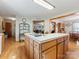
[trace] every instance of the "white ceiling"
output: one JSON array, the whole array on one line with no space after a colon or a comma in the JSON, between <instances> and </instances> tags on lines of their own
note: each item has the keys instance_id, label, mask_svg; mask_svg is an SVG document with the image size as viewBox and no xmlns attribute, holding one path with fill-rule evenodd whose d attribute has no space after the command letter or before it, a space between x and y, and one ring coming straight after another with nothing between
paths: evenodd
<instances>
[{"instance_id":1,"label":"white ceiling","mask_svg":"<svg viewBox=\"0 0 79 59\"><path fill-rule=\"evenodd\" d=\"M41 18L39 17L44 18L53 18L55 16L62 14L71 12L75 12L79 11L79 0L46 0L55 6L55 7L57 7L52 10L50 10L46 9L39 5L33 2L33 0L0 0L0 16L10 16L8 17L13 16L11 17L22 16L30 17Z\"/></svg>"}]
</instances>

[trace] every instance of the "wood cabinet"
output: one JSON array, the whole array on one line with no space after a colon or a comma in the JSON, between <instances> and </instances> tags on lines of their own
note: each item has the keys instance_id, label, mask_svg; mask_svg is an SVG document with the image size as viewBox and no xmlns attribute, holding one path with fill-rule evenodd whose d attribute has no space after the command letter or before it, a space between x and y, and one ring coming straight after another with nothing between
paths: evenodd
<instances>
[{"instance_id":1,"label":"wood cabinet","mask_svg":"<svg viewBox=\"0 0 79 59\"><path fill-rule=\"evenodd\" d=\"M25 43L26 47L25 45L26 53L26 54L28 57L30 59L30 38L26 37Z\"/></svg>"},{"instance_id":2,"label":"wood cabinet","mask_svg":"<svg viewBox=\"0 0 79 59\"><path fill-rule=\"evenodd\" d=\"M39 49L39 44L36 42L34 42L34 59L39 59L40 55L39 53L41 53L39 51L40 47Z\"/></svg>"},{"instance_id":3,"label":"wood cabinet","mask_svg":"<svg viewBox=\"0 0 79 59\"><path fill-rule=\"evenodd\" d=\"M60 38L54 39L56 40L50 39L51 41L46 42L42 43L37 42L29 37L26 36L25 45L26 43L26 50L28 59L62 59L67 51L68 49L68 36L65 36Z\"/></svg>"},{"instance_id":4,"label":"wood cabinet","mask_svg":"<svg viewBox=\"0 0 79 59\"><path fill-rule=\"evenodd\" d=\"M65 37L64 46L64 53L65 55L67 50L68 52L68 41L69 41L67 37Z\"/></svg>"},{"instance_id":5,"label":"wood cabinet","mask_svg":"<svg viewBox=\"0 0 79 59\"><path fill-rule=\"evenodd\" d=\"M39 50L35 48L34 49L34 59L39 59Z\"/></svg>"},{"instance_id":6,"label":"wood cabinet","mask_svg":"<svg viewBox=\"0 0 79 59\"><path fill-rule=\"evenodd\" d=\"M42 53L42 59L56 59L56 46L55 46L51 48Z\"/></svg>"},{"instance_id":7,"label":"wood cabinet","mask_svg":"<svg viewBox=\"0 0 79 59\"><path fill-rule=\"evenodd\" d=\"M29 48L30 46L30 59L33 59L33 55L34 51L33 52L34 49L33 44L33 40L29 39L30 40L29 44L30 44Z\"/></svg>"},{"instance_id":8,"label":"wood cabinet","mask_svg":"<svg viewBox=\"0 0 79 59\"><path fill-rule=\"evenodd\" d=\"M61 38L60 37L57 41L57 45L58 43L57 48L57 59L62 59L64 54L64 43L65 37Z\"/></svg>"},{"instance_id":9,"label":"wood cabinet","mask_svg":"<svg viewBox=\"0 0 79 59\"><path fill-rule=\"evenodd\" d=\"M58 50L57 55L57 59L62 59L64 56L63 57L64 53L64 42L63 42L59 44L58 45Z\"/></svg>"}]
</instances>

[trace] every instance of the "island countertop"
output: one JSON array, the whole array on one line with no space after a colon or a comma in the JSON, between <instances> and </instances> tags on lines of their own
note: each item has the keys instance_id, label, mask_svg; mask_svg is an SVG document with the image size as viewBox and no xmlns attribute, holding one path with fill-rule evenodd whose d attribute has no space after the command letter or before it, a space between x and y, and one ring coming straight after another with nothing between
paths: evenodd
<instances>
[{"instance_id":1,"label":"island countertop","mask_svg":"<svg viewBox=\"0 0 79 59\"><path fill-rule=\"evenodd\" d=\"M24 43L25 42L26 55L27 53L28 59L63 59L66 54L68 50L69 34L64 33L60 33L46 34L41 34L31 33L33 34L29 33L27 34L26 32L25 37L26 35L25 39Z\"/></svg>"},{"instance_id":2,"label":"island countertop","mask_svg":"<svg viewBox=\"0 0 79 59\"><path fill-rule=\"evenodd\" d=\"M64 37L65 36L69 36L69 34L62 33L58 33L48 34L40 35L42 36L37 35L37 36L33 34L28 33L30 34L25 33L25 36L27 36L32 39L38 42L39 43L43 43L48 41L55 40L58 38Z\"/></svg>"}]
</instances>

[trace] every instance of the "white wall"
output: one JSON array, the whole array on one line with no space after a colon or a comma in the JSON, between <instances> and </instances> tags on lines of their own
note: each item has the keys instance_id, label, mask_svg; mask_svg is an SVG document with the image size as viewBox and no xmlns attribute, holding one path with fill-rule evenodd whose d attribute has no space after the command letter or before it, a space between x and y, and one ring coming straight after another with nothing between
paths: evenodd
<instances>
[{"instance_id":1,"label":"white wall","mask_svg":"<svg viewBox=\"0 0 79 59\"><path fill-rule=\"evenodd\" d=\"M79 23L79 20L77 19L73 20L75 21L68 21L64 22L65 26L65 29L66 33L69 33L73 31L73 23Z\"/></svg>"},{"instance_id":2,"label":"white wall","mask_svg":"<svg viewBox=\"0 0 79 59\"><path fill-rule=\"evenodd\" d=\"M65 26L65 32L68 33L72 32L72 22L64 22Z\"/></svg>"},{"instance_id":3,"label":"white wall","mask_svg":"<svg viewBox=\"0 0 79 59\"><path fill-rule=\"evenodd\" d=\"M50 32L49 26L50 26L49 20L47 18L45 21L45 32Z\"/></svg>"}]
</instances>

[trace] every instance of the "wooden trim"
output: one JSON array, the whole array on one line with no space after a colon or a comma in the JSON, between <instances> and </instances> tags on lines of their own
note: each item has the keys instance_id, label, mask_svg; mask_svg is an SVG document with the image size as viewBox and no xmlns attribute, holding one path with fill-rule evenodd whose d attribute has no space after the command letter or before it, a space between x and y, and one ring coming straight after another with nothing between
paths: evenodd
<instances>
[{"instance_id":1,"label":"wooden trim","mask_svg":"<svg viewBox=\"0 0 79 59\"><path fill-rule=\"evenodd\" d=\"M58 58L58 45L56 45L56 59ZM56 41L57 43L57 40Z\"/></svg>"},{"instance_id":2,"label":"wooden trim","mask_svg":"<svg viewBox=\"0 0 79 59\"><path fill-rule=\"evenodd\" d=\"M34 39L33 41L33 59L34 59Z\"/></svg>"},{"instance_id":3,"label":"wooden trim","mask_svg":"<svg viewBox=\"0 0 79 59\"><path fill-rule=\"evenodd\" d=\"M58 19L69 16L74 15L76 13L71 13L69 14L68 14L60 16L50 19L51 20Z\"/></svg>"}]
</instances>

